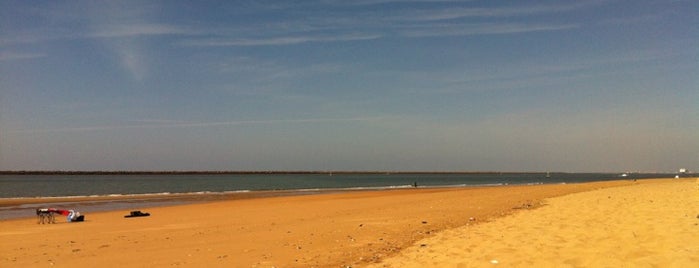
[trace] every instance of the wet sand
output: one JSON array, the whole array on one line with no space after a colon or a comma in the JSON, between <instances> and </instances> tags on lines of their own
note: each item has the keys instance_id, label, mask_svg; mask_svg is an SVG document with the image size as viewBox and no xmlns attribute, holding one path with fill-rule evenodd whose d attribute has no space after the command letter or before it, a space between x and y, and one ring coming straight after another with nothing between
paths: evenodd
<instances>
[{"instance_id":1,"label":"wet sand","mask_svg":"<svg viewBox=\"0 0 699 268\"><path fill-rule=\"evenodd\" d=\"M409 189L228 200L178 206L145 208L141 210L151 213L151 217L123 218L129 211L115 211L86 214L86 222L68 223L60 216L57 224L39 225L34 217L0 221L0 267L28 267L43 266L64 267L84 267L98 265L105 267L152 267L175 266L200 267L204 266L225 267L360 267L372 264L391 267L433 265L414 256L425 256L425 246L436 256L441 252L436 247L444 241L444 248L459 249L458 245L448 246L448 238L461 239L456 231L506 221L512 218L553 209L578 209L577 200L567 200L567 194L625 189L662 189L659 185L686 185L689 181L696 188L694 180L659 180L619 181L571 184L440 189ZM561 201L547 200L547 205L537 209L545 198L563 196ZM545 229L567 219L551 218ZM617 206L599 210L614 215ZM500 256L481 255L489 263ZM599 202L590 207L606 208L608 202ZM484 243L493 239L488 236L473 239ZM502 238L511 243L523 237ZM493 228L491 236L501 233L502 229ZM435 264L448 264L452 257ZM439 239L427 244L421 239ZM699 219L694 218L697 211L690 215L695 224ZM561 230L551 229L553 235ZM508 254L516 255L517 249ZM564 207L554 206L558 202Z\"/></svg>"},{"instance_id":2,"label":"wet sand","mask_svg":"<svg viewBox=\"0 0 699 268\"><path fill-rule=\"evenodd\" d=\"M92 213L106 211L137 209L144 207L149 207L170 206L227 200L246 199L287 196L306 195L340 192L337 190L313 190L305 191L283 190L276 191L252 191L217 193L190 193L168 194L146 194L124 195L95 196L54 197L32 198L0 198L0 220L4 220L21 218L25 218L33 213L32 209L41 208L68 208L83 212Z\"/></svg>"}]
</instances>

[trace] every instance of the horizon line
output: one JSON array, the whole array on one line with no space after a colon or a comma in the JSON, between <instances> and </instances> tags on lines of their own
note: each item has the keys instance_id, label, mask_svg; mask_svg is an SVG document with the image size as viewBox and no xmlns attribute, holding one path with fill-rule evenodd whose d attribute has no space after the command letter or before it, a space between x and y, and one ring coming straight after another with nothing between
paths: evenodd
<instances>
[{"instance_id":1,"label":"horizon line","mask_svg":"<svg viewBox=\"0 0 699 268\"><path fill-rule=\"evenodd\" d=\"M583 172L569 171L471 171L459 171L435 170L431 171L419 170L412 171L406 170L0 170L0 175L15 174L24 174L28 175L35 174L44 174L48 175L53 174L80 174L87 175L110 174L334 174L433 174L541 174L539 173L568 174L580 173L587 174L615 174L619 173L636 174L674 174L678 171L587 171ZM687 170L686 174L694 174L695 172Z\"/></svg>"}]
</instances>

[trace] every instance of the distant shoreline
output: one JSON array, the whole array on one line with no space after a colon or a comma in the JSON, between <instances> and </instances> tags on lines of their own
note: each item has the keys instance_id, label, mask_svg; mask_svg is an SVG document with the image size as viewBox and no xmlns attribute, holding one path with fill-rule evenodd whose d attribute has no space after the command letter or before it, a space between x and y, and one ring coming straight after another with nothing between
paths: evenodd
<instances>
[{"instance_id":1,"label":"distant shoreline","mask_svg":"<svg viewBox=\"0 0 699 268\"><path fill-rule=\"evenodd\" d=\"M472 172L462 171L0 171L0 175L152 175L158 175L181 174L187 175L196 174L542 174L548 172L507 172L485 171ZM567 172L554 172L560 174Z\"/></svg>"},{"instance_id":2,"label":"distant shoreline","mask_svg":"<svg viewBox=\"0 0 699 268\"><path fill-rule=\"evenodd\" d=\"M0 171L0 175L181 175L185 175L200 174L204 175L227 174L240 174L244 175L257 174L548 174L566 174L570 173L583 174L606 174L625 173L623 172L557 172L535 171L515 172L517 171L424 171L336 171L332 170L318 171L276 171L272 170L268 171L29 171L22 170L18 171ZM665 172L641 172L645 174L672 174ZM635 172L626 172L629 173L637 173Z\"/></svg>"}]
</instances>

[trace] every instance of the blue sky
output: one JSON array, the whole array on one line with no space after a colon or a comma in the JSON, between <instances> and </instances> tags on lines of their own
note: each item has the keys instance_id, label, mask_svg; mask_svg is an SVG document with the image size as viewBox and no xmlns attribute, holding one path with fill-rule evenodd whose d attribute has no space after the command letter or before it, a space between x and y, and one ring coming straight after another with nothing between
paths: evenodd
<instances>
[{"instance_id":1,"label":"blue sky","mask_svg":"<svg viewBox=\"0 0 699 268\"><path fill-rule=\"evenodd\" d=\"M699 1L634 1L612 0L562 1L309 0L305 1L12 1L0 1L0 170L410 170L433 171L675 171L679 168L699 169Z\"/></svg>"}]
</instances>

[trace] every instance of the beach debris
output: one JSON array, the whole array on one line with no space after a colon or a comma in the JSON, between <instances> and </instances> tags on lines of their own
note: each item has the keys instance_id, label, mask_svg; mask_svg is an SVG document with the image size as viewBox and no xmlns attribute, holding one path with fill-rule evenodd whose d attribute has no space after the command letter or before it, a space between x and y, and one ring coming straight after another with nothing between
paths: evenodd
<instances>
[{"instance_id":1,"label":"beach debris","mask_svg":"<svg viewBox=\"0 0 699 268\"><path fill-rule=\"evenodd\" d=\"M363 227L363 224L359 224L359 227Z\"/></svg>"},{"instance_id":2,"label":"beach debris","mask_svg":"<svg viewBox=\"0 0 699 268\"><path fill-rule=\"evenodd\" d=\"M474 221L477 220L473 217L470 217L469 220L470 221Z\"/></svg>"},{"instance_id":3,"label":"beach debris","mask_svg":"<svg viewBox=\"0 0 699 268\"><path fill-rule=\"evenodd\" d=\"M494 259L489 262L493 264L497 264L500 262L498 260Z\"/></svg>"},{"instance_id":4,"label":"beach debris","mask_svg":"<svg viewBox=\"0 0 699 268\"><path fill-rule=\"evenodd\" d=\"M135 217L141 217L150 216L150 213L144 212L146 213L139 211L141 210L137 210L135 211L131 211L129 215L125 215L124 217L126 218Z\"/></svg>"},{"instance_id":5,"label":"beach debris","mask_svg":"<svg viewBox=\"0 0 699 268\"><path fill-rule=\"evenodd\" d=\"M423 224L427 224L429 222L425 221L420 222Z\"/></svg>"},{"instance_id":6,"label":"beach debris","mask_svg":"<svg viewBox=\"0 0 699 268\"><path fill-rule=\"evenodd\" d=\"M421 244L420 247L425 247L428 245L426 244Z\"/></svg>"},{"instance_id":7,"label":"beach debris","mask_svg":"<svg viewBox=\"0 0 699 268\"><path fill-rule=\"evenodd\" d=\"M514 209L529 209L534 207L534 205L532 203L528 202L527 203L523 203L522 205L512 208Z\"/></svg>"},{"instance_id":8,"label":"beach debris","mask_svg":"<svg viewBox=\"0 0 699 268\"><path fill-rule=\"evenodd\" d=\"M84 221L84 215L82 215L78 212L74 210L70 210L51 208L40 208L36 210L36 214L38 218L38 224L50 223L49 224L55 223L55 215L67 216L66 218L67 222L80 222Z\"/></svg>"}]
</instances>

